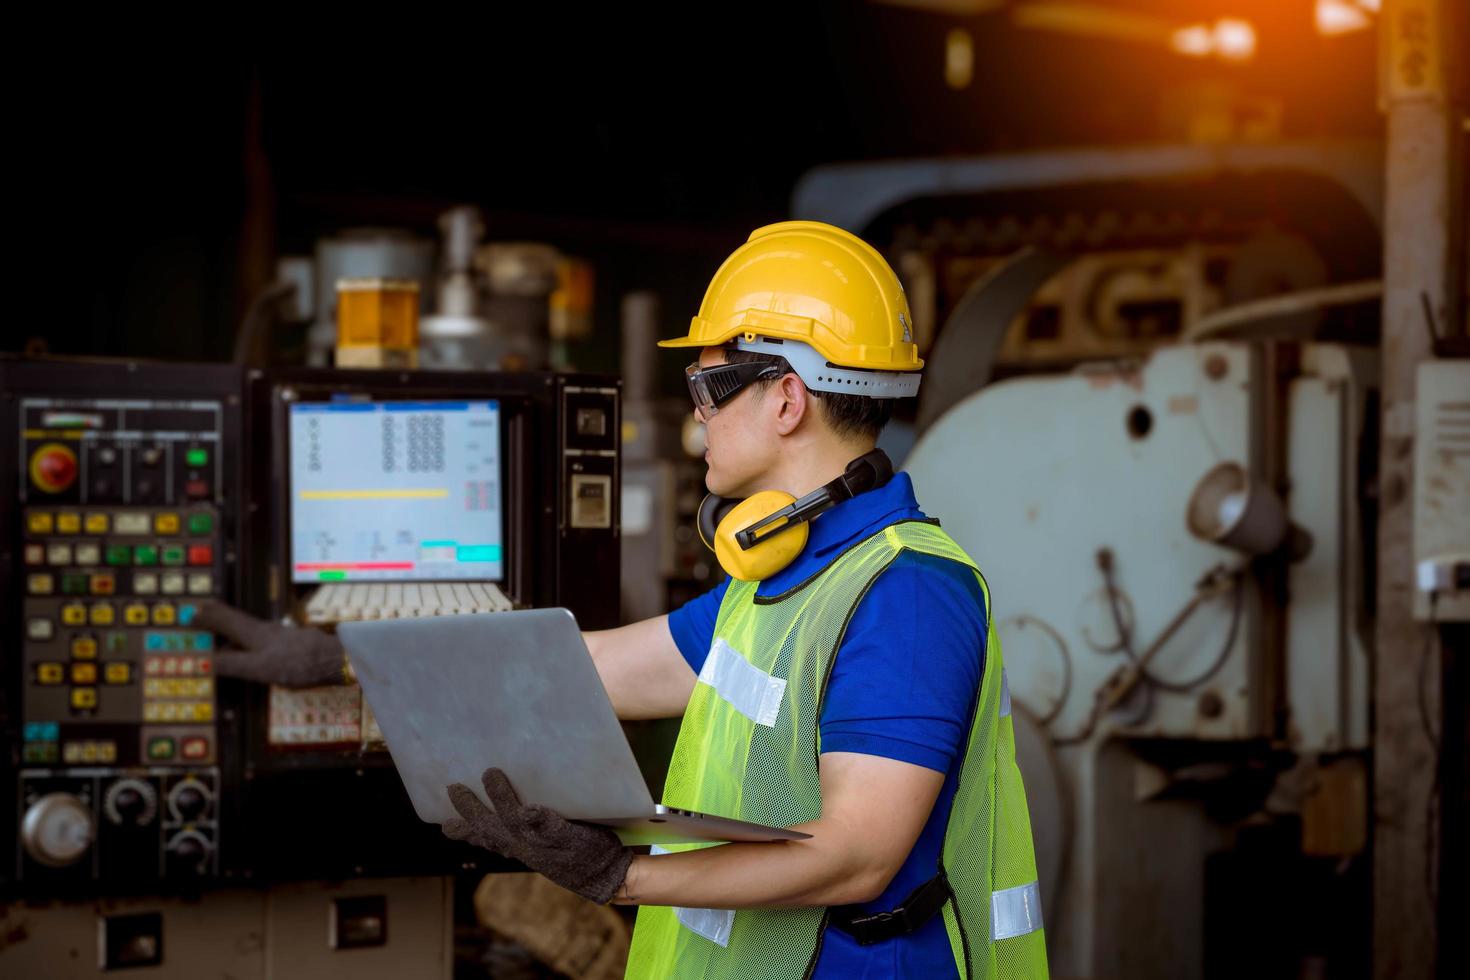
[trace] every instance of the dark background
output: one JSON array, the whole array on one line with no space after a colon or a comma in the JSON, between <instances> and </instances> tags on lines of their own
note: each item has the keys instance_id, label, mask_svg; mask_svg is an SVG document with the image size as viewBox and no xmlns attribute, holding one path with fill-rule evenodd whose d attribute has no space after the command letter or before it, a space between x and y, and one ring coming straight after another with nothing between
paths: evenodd
<instances>
[{"instance_id":1,"label":"dark background","mask_svg":"<svg viewBox=\"0 0 1470 980\"><path fill-rule=\"evenodd\" d=\"M1283 102L1282 135L1290 139L1375 137L1383 125L1374 102L1373 31L1329 40L1312 31L1310 2L1200 0L1185 5L1189 17L1249 16L1261 46L1246 66L1188 59L1143 45L1015 29L1006 12L962 15L862 3L684 5L666 10L566 6L535 14L500 4L489 13L410 8L389 13L341 12L338 25L228 12L220 24L178 21L57 24L32 39L65 38L10 72L22 148L15 206L23 217L22 316L8 323L0 348L192 360L226 358L244 309L282 254L309 253L315 238L349 226L391 225L436 237L435 217L453 203L483 208L489 240L540 239L593 262L597 276L596 335L572 353L580 368L616 370L618 299L631 288L654 288L664 299L664 331L681 331L716 266L755 226L787 217L792 186L812 166L835 161L1012 151L1036 147L1179 141L1172 102L1217 92L1236 98L1268 95ZM975 81L959 92L943 83L944 34L959 25L975 39ZM1113 0L1119 11L1182 17L1173 0Z\"/></svg>"}]
</instances>

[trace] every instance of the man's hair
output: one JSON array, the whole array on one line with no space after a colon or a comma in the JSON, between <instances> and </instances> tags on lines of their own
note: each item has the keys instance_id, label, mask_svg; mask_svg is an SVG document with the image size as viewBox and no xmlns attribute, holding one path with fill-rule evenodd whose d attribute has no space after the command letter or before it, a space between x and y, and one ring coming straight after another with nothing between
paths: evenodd
<instances>
[{"instance_id":1,"label":"man's hair","mask_svg":"<svg viewBox=\"0 0 1470 980\"><path fill-rule=\"evenodd\" d=\"M822 405L822 413L831 429L840 437L861 436L876 439L884 427L892 418L896 399L883 399L843 393L818 391L808 388L809 393ZM768 362L775 364L782 374L795 373L786 358L777 355L726 348L724 352L726 363ZM774 379L753 382L753 386L762 391L774 383Z\"/></svg>"}]
</instances>

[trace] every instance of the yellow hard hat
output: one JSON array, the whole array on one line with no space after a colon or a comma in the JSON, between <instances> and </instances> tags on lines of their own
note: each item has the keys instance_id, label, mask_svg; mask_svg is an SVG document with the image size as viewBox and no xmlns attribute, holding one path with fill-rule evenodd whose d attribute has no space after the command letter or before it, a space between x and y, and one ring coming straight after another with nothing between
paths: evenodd
<instances>
[{"instance_id":1,"label":"yellow hard hat","mask_svg":"<svg viewBox=\"0 0 1470 980\"><path fill-rule=\"evenodd\" d=\"M686 336L660 342L661 347L710 347L736 340L755 342L760 338L809 344L832 365L869 371L916 372L923 366L913 339L912 319L903 289L893 270L876 250L856 236L835 226L813 221L788 221L758 228L717 270Z\"/></svg>"}]
</instances>

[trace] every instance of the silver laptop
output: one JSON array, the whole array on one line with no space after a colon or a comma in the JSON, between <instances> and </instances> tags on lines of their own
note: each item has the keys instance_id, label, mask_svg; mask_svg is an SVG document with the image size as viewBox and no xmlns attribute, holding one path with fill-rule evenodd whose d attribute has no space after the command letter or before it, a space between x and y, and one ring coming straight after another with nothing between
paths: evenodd
<instances>
[{"instance_id":1,"label":"silver laptop","mask_svg":"<svg viewBox=\"0 0 1470 980\"><path fill-rule=\"evenodd\" d=\"M423 618L343 623L337 630L419 818L437 824L457 816L446 794L446 785L461 782L485 800L480 774L491 765L505 771L523 802L542 804L570 819L611 826L626 844L804 839L808 834L654 804L572 614L563 608Z\"/></svg>"}]
</instances>

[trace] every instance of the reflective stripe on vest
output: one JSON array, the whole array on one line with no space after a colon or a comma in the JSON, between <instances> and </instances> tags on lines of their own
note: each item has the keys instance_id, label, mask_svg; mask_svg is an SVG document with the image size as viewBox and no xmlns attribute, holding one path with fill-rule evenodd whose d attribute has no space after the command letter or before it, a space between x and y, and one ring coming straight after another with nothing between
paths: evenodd
<instances>
[{"instance_id":1,"label":"reflective stripe on vest","mask_svg":"<svg viewBox=\"0 0 1470 980\"><path fill-rule=\"evenodd\" d=\"M722 638L716 638L713 643L698 677L699 681L712 687L726 703L755 723L770 727L775 725L787 683L785 679L773 677L753 665Z\"/></svg>"},{"instance_id":2,"label":"reflective stripe on vest","mask_svg":"<svg viewBox=\"0 0 1470 980\"><path fill-rule=\"evenodd\" d=\"M675 907L674 911L680 924L694 933L723 947L728 946L736 910L706 909ZM659 845L651 845L650 856L669 854L669 850Z\"/></svg>"},{"instance_id":3,"label":"reflective stripe on vest","mask_svg":"<svg viewBox=\"0 0 1470 980\"><path fill-rule=\"evenodd\" d=\"M1042 914L1038 881L1033 881L1026 884L994 892L991 897L991 940L996 941L1022 936L1043 928Z\"/></svg>"}]
</instances>

